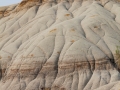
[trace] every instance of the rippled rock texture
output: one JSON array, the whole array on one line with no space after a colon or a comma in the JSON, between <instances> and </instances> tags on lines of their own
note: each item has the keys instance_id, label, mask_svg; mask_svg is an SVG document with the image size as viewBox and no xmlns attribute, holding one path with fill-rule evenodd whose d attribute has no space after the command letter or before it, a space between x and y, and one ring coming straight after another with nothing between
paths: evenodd
<instances>
[{"instance_id":1,"label":"rippled rock texture","mask_svg":"<svg viewBox=\"0 0 120 90\"><path fill-rule=\"evenodd\" d=\"M116 63L118 58L116 58L116 46L120 46L120 3L116 0L117 1L109 0L73 0L66 1L66 0L59 1L48 0L43 1L41 0L25 0L20 3L15 5L3 7L0 8L0 70L0 90L120 90L120 75L118 66Z\"/></svg>"}]
</instances>

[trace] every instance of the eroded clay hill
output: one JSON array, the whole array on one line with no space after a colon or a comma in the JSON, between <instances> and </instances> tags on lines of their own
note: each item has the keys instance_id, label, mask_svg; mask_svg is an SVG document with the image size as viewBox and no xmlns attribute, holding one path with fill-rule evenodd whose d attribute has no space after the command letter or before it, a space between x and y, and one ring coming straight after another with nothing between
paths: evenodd
<instances>
[{"instance_id":1,"label":"eroded clay hill","mask_svg":"<svg viewBox=\"0 0 120 90\"><path fill-rule=\"evenodd\" d=\"M118 58L116 58L116 46L120 46L120 4L118 0L114 1L110 0L68 0L70 1L62 0L55 1L53 0L47 0L43 1L39 0L24 0L19 4L4 7L0 7L0 90L120 90L120 75L118 66L116 63Z\"/></svg>"}]
</instances>

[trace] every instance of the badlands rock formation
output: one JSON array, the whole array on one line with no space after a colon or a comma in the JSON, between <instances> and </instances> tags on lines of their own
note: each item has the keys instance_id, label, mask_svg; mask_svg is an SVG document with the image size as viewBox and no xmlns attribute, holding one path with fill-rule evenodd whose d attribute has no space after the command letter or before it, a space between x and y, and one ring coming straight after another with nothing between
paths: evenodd
<instances>
[{"instance_id":1,"label":"badlands rock formation","mask_svg":"<svg viewBox=\"0 0 120 90\"><path fill-rule=\"evenodd\" d=\"M120 72L118 64L116 64L118 58L116 58L116 46L120 46L120 4L118 0L67 0L56 0L58 1L50 0L44 0L46 1L38 0L23 0L21 3L14 5L4 7L0 7L0 90L120 90Z\"/></svg>"}]
</instances>

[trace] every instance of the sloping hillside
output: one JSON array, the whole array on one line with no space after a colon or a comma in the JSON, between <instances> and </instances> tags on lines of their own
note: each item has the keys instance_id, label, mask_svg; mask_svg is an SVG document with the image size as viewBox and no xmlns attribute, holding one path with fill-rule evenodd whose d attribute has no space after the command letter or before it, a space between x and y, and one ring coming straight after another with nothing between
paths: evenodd
<instances>
[{"instance_id":1,"label":"sloping hillside","mask_svg":"<svg viewBox=\"0 0 120 90\"><path fill-rule=\"evenodd\" d=\"M116 62L120 59L116 57L116 52L117 46L120 46L120 4L118 0L67 0L56 0L58 1L50 0L23 0L21 3L14 5L4 7L0 7L0 69L0 90L120 90L120 70L118 65Z\"/></svg>"}]
</instances>

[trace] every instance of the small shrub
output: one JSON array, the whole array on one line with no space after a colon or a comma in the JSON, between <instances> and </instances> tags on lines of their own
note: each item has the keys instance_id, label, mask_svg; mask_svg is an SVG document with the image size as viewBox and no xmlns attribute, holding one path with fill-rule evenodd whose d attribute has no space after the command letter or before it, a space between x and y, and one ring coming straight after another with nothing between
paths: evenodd
<instances>
[{"instance_id":1,"label":"small shrub","mask_svg":"<svg viewBox=\"0 0 120 90\"><path fill-rule=\"evenodd\" d=\"M70 30L74 32L75 30L74 29Z\"/></svg>"},{"instance_id":2,"label":"small shrub","mask_svg":"<svg viewBox=\"0 0 120 90\"><path fill-rule=\"evenodd\" d=\"M116 46L117 50L116 48L116 55L120 55L120 46Z\"/></svg>"},{"instance_id":3,"label":"small shrub","mask_svg":"<svg viewBox=\"0 0 120 90\"><path fill-rule=\"evenodd\" d=\"M31 54L31 58L32 57L35 55Z\"/></svg>"},{"instance_id":4,"label":"small shrub","mask_svg":"<svg viewBox=\"0 0 120 90\"><path fill-rule=\"evenodd\" d=\"M120 67L120 46L116 46L116 63L118 67L119 69Z\"/></svg>"},{"instance_id":5,"label":"small shrub","mask_svg":"<svg viewBox=\"0 0 120 90\"><path fill-rule=\"evenodd\" d=\"M65 14L65 16L70 16L70 14Z\"/></svg>"},{"instance_id":6,"label":"small shrub","mask_svg":"<svg viewBox=\"0 0 120 90\"><path fill-rule=\"evenodd\" d=\"M58 29L54 29L49 32L54 32Z\"/></svg>"},{"instance_id":7,"label":"small shrub","mask_svg":"<svg viewBox=\"0 0 120 90\"><path fill-rule=\"evenodd\" d=\"M8 58L11 58L9 55Z\"/></svg>"}]
</instances>

